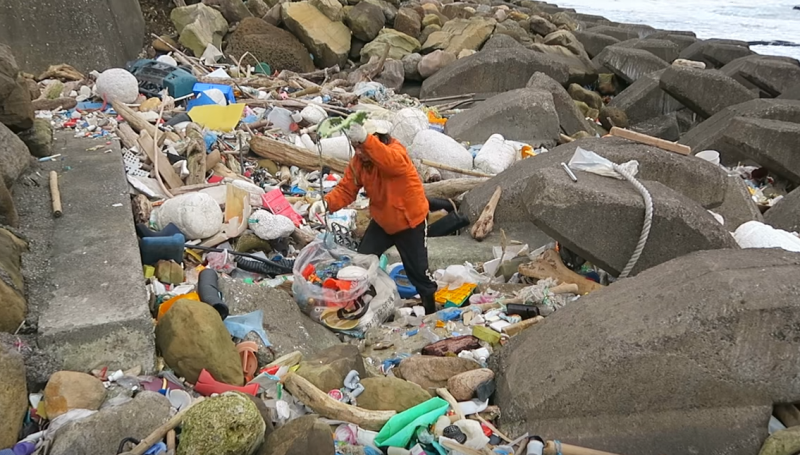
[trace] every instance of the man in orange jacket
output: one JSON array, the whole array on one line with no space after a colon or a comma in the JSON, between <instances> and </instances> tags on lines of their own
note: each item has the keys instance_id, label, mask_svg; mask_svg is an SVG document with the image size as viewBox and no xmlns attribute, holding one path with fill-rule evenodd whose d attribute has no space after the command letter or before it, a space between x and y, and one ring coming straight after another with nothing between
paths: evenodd
<instances>
[{"instance_id":1,"label":"man in orange jacket","mask_svg":"<svg viewBox=\"0 0 800 455\"><path fill-rule=\"evenodd\" d=\"M428 258L426 240L429 206L421 180L403 144L385 134L369 135L363 126L357 124L345 131L356 152L350 161L342 180L325 198L328 212L333 213L355 202L359 190L363 187L370 200L370 213L372 218L357 253L380 255L393 246L397 248L409 281L415 286L428 315L436 311L434 296L437 286L430 276L428 269Z\"/></svg>"}]
</instances>

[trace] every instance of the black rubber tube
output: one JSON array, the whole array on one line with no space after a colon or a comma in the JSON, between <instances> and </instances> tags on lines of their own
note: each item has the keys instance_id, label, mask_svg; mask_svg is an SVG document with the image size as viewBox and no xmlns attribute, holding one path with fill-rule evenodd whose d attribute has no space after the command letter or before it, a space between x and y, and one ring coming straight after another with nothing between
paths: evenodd
<instances>
[{"instance_id":1,"label":"black rubber tube","mask_svg":"<svg viewBox=\"0 0 800 455\"><path fill-rule=\"evenodd\" d=\"M229 311L227 306L224 302L223 295L219 289L217 272L215 270L206 268L200 272L198 279L197 291L201 301L212 306L220 315L223 321L228 317Z\"/></svg>"}]
</instances>

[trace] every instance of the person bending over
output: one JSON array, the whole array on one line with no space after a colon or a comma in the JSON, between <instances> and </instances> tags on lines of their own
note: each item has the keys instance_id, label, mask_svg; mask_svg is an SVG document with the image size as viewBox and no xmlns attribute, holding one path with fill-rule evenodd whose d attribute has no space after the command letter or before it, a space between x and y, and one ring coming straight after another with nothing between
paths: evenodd
<instances>
[{"instance_id":1,"label":"person bending over","mask_svg":"<svg viewBox=\"0 0 800 455\"><path fill-rule=\"evenodd\" d=\"M368 134L363 126L357 124L347 129L346 134L355 150L355 154L349 163L342 180L325 198L328 212L334 213L348 206L356 200L359 189L364 188L370 201L369 209L372 218L358 249L358 253L381 255L394 245L398 249L408 280L415 286L427 314L435 313L436 309L434 297L438 287L429 274L426 238L429 206L420 177L405 148L400 142L386 134ZM319 201L313 211L325 211Z\"/></svg>"}]
</instances>

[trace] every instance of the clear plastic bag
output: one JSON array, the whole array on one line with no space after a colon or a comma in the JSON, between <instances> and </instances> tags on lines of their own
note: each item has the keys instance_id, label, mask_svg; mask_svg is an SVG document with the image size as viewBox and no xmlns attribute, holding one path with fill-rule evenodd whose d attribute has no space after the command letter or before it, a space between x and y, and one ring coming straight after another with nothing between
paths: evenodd
<instances>
[{"instance_id":1,"label":"clear plastic bag","mask_svg":"<svg viewBox=\"0 0 800 455\"><path fill-rule=\"evenodd\" d=\"M379 268L379 259L373 255L361 255L337 245L327 248L323 241L318 239L307 246L301 251L296 260L293 269L293 292L296 300L302 311L310 315L316 311L321 311L328 308L344 308L367 292L376 279ZM367 274L353 282L349 290L337 290L328 289L309 283L303 275L304 270L310 265L317 267L326 264L333 264L339 262L346 266L353 265L361 267L367 270Z\"/></svg>"},{"instance_id":2,"label":"clear plastic bag","mask_svg":"<svg viewBox=\"0 0 800 455\"><path fill-rule=\"evenodd\" d=\"M622 180L622 176L614 170L613 163L609 160L599 155L594 152L588 151L578 147L569 162L570 168L584 171L607 177L616 178ZM638 172L638 161L632 160L619 165L632 176L636 176Z\"/></svg>"}]
</instances>

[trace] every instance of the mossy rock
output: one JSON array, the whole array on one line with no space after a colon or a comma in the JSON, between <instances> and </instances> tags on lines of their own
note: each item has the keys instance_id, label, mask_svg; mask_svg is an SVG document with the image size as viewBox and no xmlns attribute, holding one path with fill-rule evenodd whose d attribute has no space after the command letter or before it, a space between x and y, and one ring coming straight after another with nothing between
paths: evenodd
<instances>
[{"instance_id":1,"label":"mossy rock","mask_svg":"<svg viewBox=\"0 0 800 455\"><path fill-rule=\"evenodd\" d=\"M257 407L249 397L239 392L227 392L219 396L207 399L191 408L184 418L180 442L177 451L177 455L251 455L260 447L264 440L266 425Z\"/></svg>"}]
</instances>

